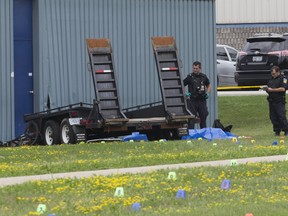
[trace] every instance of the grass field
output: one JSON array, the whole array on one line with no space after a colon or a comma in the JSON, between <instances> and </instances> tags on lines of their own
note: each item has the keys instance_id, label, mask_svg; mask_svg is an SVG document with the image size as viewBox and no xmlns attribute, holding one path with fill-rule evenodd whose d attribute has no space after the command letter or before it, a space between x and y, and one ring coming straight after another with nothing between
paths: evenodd
<instances>
[{"instance_id":1,"label":"grass field","mask_svg":"<svg viewBox=\"0 0 288 216\"><path fill-rule=\"evenodd\" d=\"M218 97L219 105L218 104L219 113L219 117L224 125L232 124L233 126L232 132L240 136L240 135L253 136L255 139L274 136L273 135L272 125L269 118L268 109L268 104L265 96L260 95L258 96L249 96L227 97Z\"/></svg>"},{"instance_id":2,"label":"grass field","mask_svg":"<svg viewBox=\"0 0 288 216\"><path fill-rule=\"evenodd\" d=\"M133 175L116 175L108 177L97 176L84 179L59 179L51 181L37 181L17 186L5 187L0 190L1 195L0 208L1 215L9 216L34 215L39 204L45 204L47 208L46 215L53 213L57 215L159 215L179 215L242 216L250 212L255 216L282 216L287 215L288 187L287 181L288 161L276 163L263 163L224 167L206 167L191 169L183 169L175 170L177 180L168 179L169 170ZM227 190L220 189L224 179L230 180L231 188ZM117 187L123 187L124 197L113 197ZM176 195L179 189L186 191L186 199L176 199ZM139 202L142 209L138 212L132 212L131 205L135 202Z\"/></svg>"},{"instance_id":3,"label":"grass field","mask_svg":"<svg viewBox=\"0 0 288 216\"><path fill-rule=\"evenodd\" d=\"M191 169L165 170L145 174L129 175L118 175L106 177L97 176L84 179L59 179L51 181L37 181L20 185L0 188L0 215L10 216L27 215L38 215L36 209L39 204L46 204L47 210L44 215L53 214L60 215L179 215L240 216L250 212L255 216L287 215L288 187L286 174L288 161L274 163L262 163L223 167L204 167ZM284 138L274 137L271 124L268 115L268 106L264 96L246 96L244 97L219 97L219 117L224 125L233 124L232 132L240 136L245 136L250 138L242 138L235 142L231 140L202 141L194 140L190 144L185 141L116 143L98 143L74 145L45 146L12 148L0 148L0 177L88 170L92 170L123 167L128 167L178 163L260 156L287 154L287 142ZM230 179L232 188L223 191L220 186L224 179ZM186 192L186 199L175 199L176 193L180 188ZM117 187L124 187L124 197L113 197ZM131 205L135 202L140 202L141 210L135 212L131 210ZM167 178L170 171L176 172L177 179L173 180ZM270 145L275 141L279 142L277 146Z\"/></svg>"}]
</instances>

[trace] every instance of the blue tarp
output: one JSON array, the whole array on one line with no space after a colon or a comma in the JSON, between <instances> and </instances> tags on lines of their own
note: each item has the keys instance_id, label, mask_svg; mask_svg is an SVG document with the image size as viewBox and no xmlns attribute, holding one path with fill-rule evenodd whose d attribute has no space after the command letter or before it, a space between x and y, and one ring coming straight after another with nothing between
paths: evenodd
<instances>
[{"instance_id":1,"label":"blue tarp","mask_svg":"<svg viewBox=\"0 0 288 216\"><path fill-rule=\"evenodd\" d=\"M189 135L185 136L182 136L182 140L192 139L196 139L200 138L209 140L220 139L231 139L237 137L237 136L229 132L224 132L222 129L218 128L204 128L202 129L190 129L189 131Z\"/></svg>"},{"instance_id":2,"label":"blue tarp","mask_svg":"<svg viewBox=\"0 0 288 216\"><path fill-rule=\"evenodd\" d=\"M142 141L140 140L144 141L148 141L147 135L145 134L141 134L138 132L134 132L130 135L126 136L122 138L123 141L127 141L126 142L131 140L136 141Z\"/></svg>"}]
</instances>

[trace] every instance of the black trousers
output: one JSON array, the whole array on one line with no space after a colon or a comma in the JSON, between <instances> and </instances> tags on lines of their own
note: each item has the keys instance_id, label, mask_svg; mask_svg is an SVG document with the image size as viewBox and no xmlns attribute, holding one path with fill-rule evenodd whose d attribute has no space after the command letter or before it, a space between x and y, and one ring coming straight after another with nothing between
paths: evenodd
<instances>
[{"instance_id":1,"label":"black trousers","mask_svg":"<svg viewBox=\"0 0 288 216\"><path fill-rule=\"evenodd\" d=\"M273 125L273 131L275 132L288 131L288 125L286 115L286 111L285 102L269 102L269 113L270 119Z\"/></svg>"},{"instance_id":2,"label":"black trousers","mask_svg":"<svg viewBox=\"0 0 288 216\"><path fill-rule=\"evenodd\" d=\"M200 118L200 128L206 128L206 120L209 113L208 111L207 104L206 100L204 99L195 99L191 98L187 100L187 102L188 108L192 114ZM193 122L189 123L189 129L194 129L195 126Z\"/></svg>"}]
</instances>

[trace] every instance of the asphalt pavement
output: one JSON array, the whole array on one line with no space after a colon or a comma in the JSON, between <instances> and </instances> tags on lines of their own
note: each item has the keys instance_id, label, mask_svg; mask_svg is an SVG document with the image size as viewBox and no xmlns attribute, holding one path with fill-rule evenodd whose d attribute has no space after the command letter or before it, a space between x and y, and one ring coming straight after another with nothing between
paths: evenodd
<instances>
[{"instance_id":1,"label":"asphalt pavement","mask_svg":"<svg viewBox=\"0 0 288 216\"><path fill-rule=\"evenodd\" d=\"M181 168L190 168L208 166L216 167L219 166L231 166L231 159L229 160L225 160L211 161L190 163L174 164L164 165L150 166L138 167L124 168L112 169L89 171L73 172L63 173L49 174L28 176L10 177L4 178L0 178L0 187L8 186L11 185L20 184L31 181L36 180L51 180L61 178L86 178L92 176L106 176L118 174L130 174L143 173L155 171L164 169L175 170ZM237 164L255 163L262 162L269 162L282 161L286 160L287 155L276 155L278 156L273 156L257 157L237 159Z\"/></svg>"}]
</instances>

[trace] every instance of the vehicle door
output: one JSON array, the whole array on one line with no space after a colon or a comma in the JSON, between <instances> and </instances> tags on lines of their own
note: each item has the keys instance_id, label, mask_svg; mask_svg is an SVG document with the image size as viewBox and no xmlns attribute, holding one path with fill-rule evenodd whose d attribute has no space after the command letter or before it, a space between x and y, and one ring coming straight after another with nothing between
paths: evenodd
<instances>
[{"instance_id":1,"label":"vehicle door","mask_svg":"<svg viewBox=\"0 0 288 216\"><path fill-rule=\"evenodd\" d=\"M237 54L237 50L233 50L233 49L222 46L216 48L217 56L217 72L218 86L232 86L236 85L234 78L234 75L236 70L235 63Z\"/></svg>"}]
</instances>

